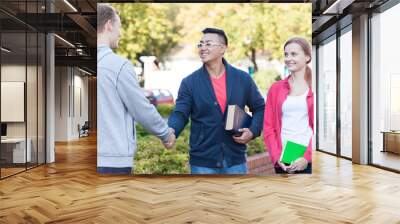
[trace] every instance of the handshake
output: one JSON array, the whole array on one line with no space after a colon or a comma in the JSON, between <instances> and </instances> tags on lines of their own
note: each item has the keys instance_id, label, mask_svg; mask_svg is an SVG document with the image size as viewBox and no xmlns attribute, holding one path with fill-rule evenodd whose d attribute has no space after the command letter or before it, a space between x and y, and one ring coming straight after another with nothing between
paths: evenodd
<instances>
[{"instance_id":1,"label":"handshake","mask_svg":"<svg viewBox=\"0 0 400 224\"><path fill-rule=\"evenodd\" d=\"M164 147L168 149L171 149L174 145L176 141L176 138L174 129L170 128L169 129L169 134L168 139L164 142L163 143Z\"/></svg>"}]
</instances>

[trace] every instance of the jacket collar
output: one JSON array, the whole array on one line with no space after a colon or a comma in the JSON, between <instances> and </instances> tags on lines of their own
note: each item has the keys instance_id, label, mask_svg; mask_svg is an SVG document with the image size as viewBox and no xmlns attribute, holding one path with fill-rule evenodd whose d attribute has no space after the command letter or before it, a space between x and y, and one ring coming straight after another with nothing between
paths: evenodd
<instances>
[{"instance_id":1,"label":"jacket collar","mask_svg":"<svg viewBox=\"0 0 400 224\"><path fill-rule=\"evenodd\" d=\"M288 81L291 76L290 74L288 77L287 77L283 80L283 84L286 90L287 90L287 95L290 91L290 88L289 81ZM310 97L314 96L313 95L312 89L313 88L309 87L309 92L308 90L307 98Z\"/></svg>"},{"instance_id":2,"label":"jacket collar","mask_svg":"<svg viewBox=\"0 0 400 224\"><path fill-rule=\"evenodd\" d=\"M222 61L225 67L226 74L231 73L232 68L230 64L223 58L222 57ZM202 73L204 73L208 75L209 78L209 74L204 63L203 64L202 69Z\"/></svg>"},{"instance_id":3,"label":"jacket collar","mask_svg":"<svg viewBox=\"0 0 400 224\"><path fill-rule=\"evenodd\" d=\"M225 112L227 110L226 109L229 104L232 91L234 83L234 76L233 78L232 74L234 71L232 66L223 58L222 57L222 61L225 67L226 76L226 94L227 96ZM205 66L205 64L204 63L201 69L202 73L202 78L205 83L206 84L209 97L211 97L212 102L217 102L217 99L212 85L210 76ZM218 107L222 115L222 112L219 106Z\"/></svg>"},{"instance_id":4,"label":"jacket collar","mask_svg":"<svg viewBox=\"0 0 400 224\"><path fill-rule=\"evenodd\" d=\"M109 53L112 52L111 48L110 48L106 45L100 45L102 46L98 46L97 49L97 62L98 64L100 60L101 61L102 58Z\"/></svg>"},{"instance_id":5,"label":"jacket collar","mask_svg":"<svg viewBox=\"0 0 400 224\"><path fill-rule=\"evenodd\" d=\"M97 45L97 48L102 48L106 47L107 48L111 48L106 44L101 44Z\"/></svg>"}]
</instances>

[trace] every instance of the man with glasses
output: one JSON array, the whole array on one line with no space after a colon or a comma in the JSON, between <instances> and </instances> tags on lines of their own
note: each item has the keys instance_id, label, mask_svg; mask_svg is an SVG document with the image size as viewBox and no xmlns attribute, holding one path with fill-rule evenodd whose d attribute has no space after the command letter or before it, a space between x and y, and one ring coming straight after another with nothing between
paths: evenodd
<instances>
[{"instance_id":1,"label":"man with glasses","mask_svg":"<svg viewBox=\"0 0 400 224\"><path fill-rule=\"evenodd\" d=\"M169 119L168 125L173 128L177 137L191 118L190 151L190 166L192 174L247 174L246 155L246 144L254 138L260 135L262 128L264 108L264 101L257 88L254 82L248 74L232 66L223 58L228 46L228 40L224 31L219 29L211 28L207 28L203 30L203 36L197 46L200 58L203 63L203 66L181 81L175 108ZM237 105L242 108L248 106L253 115L251 126L241 130L242 134L240 137L235 137L229 132L225 130L225 124L227 105Z\"/></svg>"}]
</instances>

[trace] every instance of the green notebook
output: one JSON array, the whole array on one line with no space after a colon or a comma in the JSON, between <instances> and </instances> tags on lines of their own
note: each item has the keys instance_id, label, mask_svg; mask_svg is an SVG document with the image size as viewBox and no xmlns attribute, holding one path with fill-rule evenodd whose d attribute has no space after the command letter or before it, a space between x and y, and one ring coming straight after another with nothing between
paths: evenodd
<instances>
[{"instance_id":1,"label":"green notebook","mask_svg":"<svg viewBox=\"0 0 400 224\"><path fill-rule=\"evenodd\" d=\"M307 148L308 147L291 141L285 141L281 155L280 160L283 163L287 164L291 164L291 162L303 156Z\"/></svg>"}]
</instances>

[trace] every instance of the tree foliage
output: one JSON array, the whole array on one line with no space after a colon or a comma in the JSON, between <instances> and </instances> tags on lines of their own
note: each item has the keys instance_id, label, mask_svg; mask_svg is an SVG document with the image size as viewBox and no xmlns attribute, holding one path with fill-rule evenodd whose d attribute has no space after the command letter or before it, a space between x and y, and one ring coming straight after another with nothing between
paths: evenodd
<instances>
[{"instance_id":1,"label":"tree foliage","mask_svg":"<svg viewBox=\"0 0 400 224\"><path fill-rule=\"evenodd\" d=\"M179 40L179 26L175 23L174 19L178 9L165 4L150 4L137 3L133 4L112 4L119 12L122 25L121 38L119 44L118 53L132 60L133 62L143 55L155 55L160 60L164 59L172 48L176 46Z\"/></svg>"},{"instance_id":2,"label":"tree foliage","mask_svg":"<svg viewBox=\"0 0 400 224\"><path fill-rule=\"evenodd\" d=\"M217 27L223 29L227 34L229 41L229 50L227 56L233 62L247 57L251 59L252 56L261 55L269 58L266 59L277 59L281 60L283 57L283 45L290 37L297 36L301 36L311 41L311 4L283 4L247 3L233 4L206 4L198 5L188 4L182 5L176 21L182 26L181 34L187 42L194 42L199 40L201 36L201 30L207 27Z\"/></svg>"},{"instance_id":3,"label":"tree foliage","mask_svg":"<svg viewBox=\"0 0 400 224\"><path fill-rule=\"evenodd\" d=\"M226 56L229 61L234 62L248 57L255 64L256 57L283 60L283 45L290 37L301 36L311 41L311 3L286 4L258 3L235 3L231 4L223 3L195 4L183 3L166 4L144 3L136 3L134 4L112 4L119 10L123 29L120 45L118 52L122 55L134 60L143 55L154 55L160 60L164 60L178 44L191 44L194 51L196 44L202 36L201 31L207 27L217 27L226 31L229 41L229 47Z\"/></svg>"}]
</instances>

